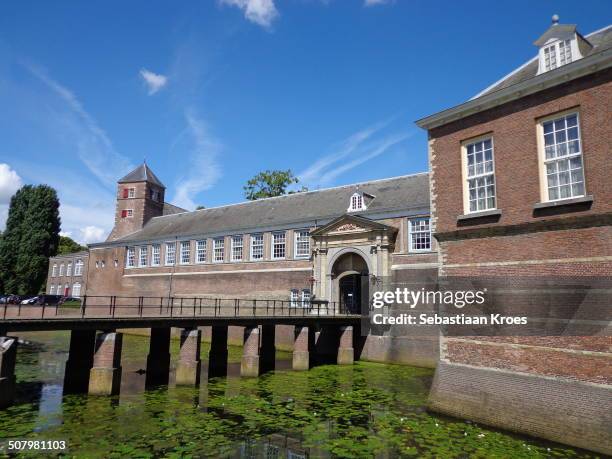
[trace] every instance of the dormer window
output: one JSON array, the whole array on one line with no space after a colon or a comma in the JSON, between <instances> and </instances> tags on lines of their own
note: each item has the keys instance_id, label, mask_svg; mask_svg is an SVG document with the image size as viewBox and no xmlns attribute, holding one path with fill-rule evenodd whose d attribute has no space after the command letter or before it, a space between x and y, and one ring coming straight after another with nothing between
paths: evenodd
<instances>
[{"instance_id":1,"label":"dormer window","mask_svg":"<svg viewBox=\"0 0 612 459\"><path fill-rule=\"evenodd\" d=\"M349 205L348 212L352 212L366 210L366 206L365 206L363 194L359 192L356 192L351 196Z\"/></svg>"},{"instance_id":2,"label":"dormer window","mask_svg":"<svg viewBox=\"0 0 612 459\"><path fill-rule=\"evenodd\" d=\"M575 25L564 25L558 23L558 15L553 16L553 24L534 44L540 48L539 55L539 62L538 75L547 72L582 58L585 53L592 48L591 44L577 32Z\"/></svg>"}]
</instances>

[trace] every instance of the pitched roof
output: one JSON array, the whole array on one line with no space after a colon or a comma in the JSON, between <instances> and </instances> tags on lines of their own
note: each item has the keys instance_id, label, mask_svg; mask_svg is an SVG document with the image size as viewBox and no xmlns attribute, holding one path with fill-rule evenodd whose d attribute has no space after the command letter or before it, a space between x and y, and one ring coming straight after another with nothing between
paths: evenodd
<instances>
[{"instance_id":1,"label":"pitched roof","mask_svg":"<svg viewBox=\"0 0 612 459\"><path fill-rule=\"evenodd\" d=\"M230 205L152 218L141 230L114 241L116 243L135 241L163 240L164 238L202 235L229 234L236 232L288 227L299 224L306 226L323 224L346 213L350 197L357 188L376 197L369 203L367 210L357 214L368 217L386 213L399 212L405 215L419 215L429 212L429 182L427 173L411 175L367 182L315 191L304 192Z\"/></svg>"},{"instance_id":2,"label":"pitched roof","mask_svg":"<svg viewBox=\"0 0 612 459\"><path fill-rule=\"evenodd\" d=\"M164 202L162 215L171 215L184 212L188 212L188 210L179 207L169 203L165 202Z\"/></svg>"},{"instance_id":3,"label":"pitched roof","mask_svg":"<svg viewBox=\"0 0 612 459\"><path fill-rule=\"evenodd\" d=\"M118 183L148 182L159 186L165 188L163 184L151 170L145 162L119 180Z\"/></svg>"},{"instance_id":4,"label":"pitched roof","mask_svg":"<svg viewBox=\"0 0 612 459\"><path fill-rule=\"evenodd\" d=\"M492 93L501 89L506 88L536 76L538 71L538 56L536 56L528 61L472 98L474 99ZM597 54L606 50L612 48L612 24L606 27L585 36L593 47L582 57L585 58ZM550 33L550 29L555 29L551 27L536 43L536 44ZM557 27L565 27L570 28L575 26L558 25ZM549 72L558 71L561 67Z\"/></svg>"}]
</instances>

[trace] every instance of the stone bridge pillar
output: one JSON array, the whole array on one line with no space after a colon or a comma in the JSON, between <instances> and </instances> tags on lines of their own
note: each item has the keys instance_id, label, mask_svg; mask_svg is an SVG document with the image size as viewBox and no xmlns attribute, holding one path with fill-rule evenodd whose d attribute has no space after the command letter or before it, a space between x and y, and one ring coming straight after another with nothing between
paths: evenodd
<instances>
[{"instance_id":1,"label":"stone bridge pillar","mask_svg":"<svg viewBox=\"0 0 612 459\"><path fill-rule=\"evenodd\" d=\"M181 332L181 341L179 361L176 370L176 385L186 385L197 386L200 382L201 360L200 356L201 344L201 330L197 329L183 329Z\"/></svg>"},{"instance_id":2,"label":"stone bridge pillar","mask_svg":"<svg viewBox=\"0 0 612 459\"><path fill-rule=\"evenodd\" d=\"M340 365L348 365L354 363L353 330L353 326L341 326L340 329L339 343L337 359L337 363Z\"/></svg>"},{"instance_id":3,"label":"stone bridge pillar","mask_svg":"<svg viewBox=\"0 0 612 459\"><path fill-rule=\"evenodd\" d=\"M94 363L94 353L96 341L96 330L72 330L70 338L69 353L65 368L65 375L64 380L63 393L67 394L78 393L87 393L89 385L90 373Z\"/></svg>"},{"instance_id":4,"label":"stone bridge pillar","mask_svg":"<svg viewBox=\"0 0 612 459\"><path fill-rule=\"evenodd\" d=\"M169 380L170 362L170 351L171 327L157 327L151 328L149 352L147 359L146 376L145 387L153 387L157 385L167 385Z\"/></svg>"},{"instance_id":5,"label":"stone bridge pillar","mask_svg":"<svg viewBox=\"0 0 612 459\"><path fill-rule=\"evenodd\" d=\"M228 336L228 326L211 326L211 345L208 358L208 378L221 377L227 376L228 354L227 342Z\"/></svg>"},{"instance_id":6,"label":"stone bridge pillar","mask_svg":"<svg viewBox=\"0 0 612 459\"><path fill-rule=\"evenodd\" d=\"M260 357L259 353L260 343L260 331L258 326L244 328L243 354L241 362L241 376L248 377L257 377L260 373Z\"/></svg>"},{"instance_id":7,"label":"stone bridge pillar","mask_svg":"<svg viewBox=\"0 0 612 459\"><path fill-rule=\"evenodd\" d=\"M97 334L95 345L95 351L93 365L90 372L89 387L89 393L93 395L115 395L119 393L120 389L122 369L121 364L122 338L122 333L118 333L114 331L105 331Z\"/></svg>"},{"instance_id":8,"label":"stone bridge pillar","mask_svg":"<svg viewBox=\"0 0 612 459\"><path fill-rule=\"evenodd\" d=\"M312 365L314 354L313 356L315 338L314 329L311 327L297 325L294 334L295 337L293 355L293 370L309 370Z\"/></svg>"},{"instance_id":9,"label":"stone bridge pillar","mask_svg":"<svg viewBox=\"0 0 612 459\"><path fill-rule=\"evenodd\" d=\"M12 404L14 399L16 382L14 373L16 358L16 352L18 343L18 339L15 337L2 336L0 339L0 409L4 408Z\"/></svg>"}]
</instances>

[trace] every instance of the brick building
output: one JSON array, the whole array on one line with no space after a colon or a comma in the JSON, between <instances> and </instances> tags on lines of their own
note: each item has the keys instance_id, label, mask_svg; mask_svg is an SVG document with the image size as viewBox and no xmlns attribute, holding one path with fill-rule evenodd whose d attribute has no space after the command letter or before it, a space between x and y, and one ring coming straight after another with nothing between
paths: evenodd
<instances>
[{"instance_id":1,"label":"brick building","mask_svg":"<svg viewBox=\"0 0 612 459\"><path fill-rule=\"evenodd\" d=\"M544 278L554 284L554 279L600 279L608 282L612 273L612 110L612 26L582 37L574 25L561 25L555 16L553 24L536 42L538 55L467 102L419 120L416 124L428 130L429 143L432 227L439 244L440 278L464 277L501 278L508 282L518 278ZM441 412L611 454L612 344L608 327L600 336L445 337L441 341L441 353L430 401L433 408ZM611 305L609 293L598 311L609 325Z\"/></svg>"},{"instance_id":2,"label":"brick building","mask_svg":"<svg viewBox=\"0 0 612 459\"><path fill-rule=\"evenodd\" d=\"M87 275L89 254L88 250L80 252L56 256L50 259L48 276L46 285L47 293L68 296L79 297L86 293L87 281Z\"/></svg>"}]
</instances>

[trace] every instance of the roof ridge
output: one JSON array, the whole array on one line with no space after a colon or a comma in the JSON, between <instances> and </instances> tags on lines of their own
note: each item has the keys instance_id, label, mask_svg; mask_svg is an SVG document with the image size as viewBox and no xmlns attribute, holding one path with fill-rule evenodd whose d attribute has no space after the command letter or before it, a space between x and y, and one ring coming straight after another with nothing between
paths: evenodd
<instances>
[{"instance_id":1,"label":"roof ridge","mask_svg":"<svg viewBox=\"0 0 612 459\"><path fill-rule=\"evenodd\" d=\"M539 58L539 52L534 57L530 59L501 78L469 99L469 101L474 100L480 97L488 92L507 79L520 71L530 64ZM604 32L607 29L612 28L612 23L606 26L582 36L585 38L587 38L593 35Z\"/></svg>"},{"instance_id":2,"label":"roof ridge","mask_svg":"<svg viewBox=\"0 0 612 459\"><path fill-rule=\"evenodd\" d=\"M333 187L323 188L322 189L291 193L278 196L263 198L255 200L248 200L236 203L228 204L190 211L183 212L178 214L162 215L151 218L151 220L167 217L179 215L183 213L190 213L201 212L209 210L244 205L264 201L286 198L297 195L302 195L325 191L352 187L360 185L364 185L386 181L395 180L403 178L414 177L419 175L430 174L427 170L426 172L422 172L392 177L361 182Z\"/></svg>"}]
</instances>

